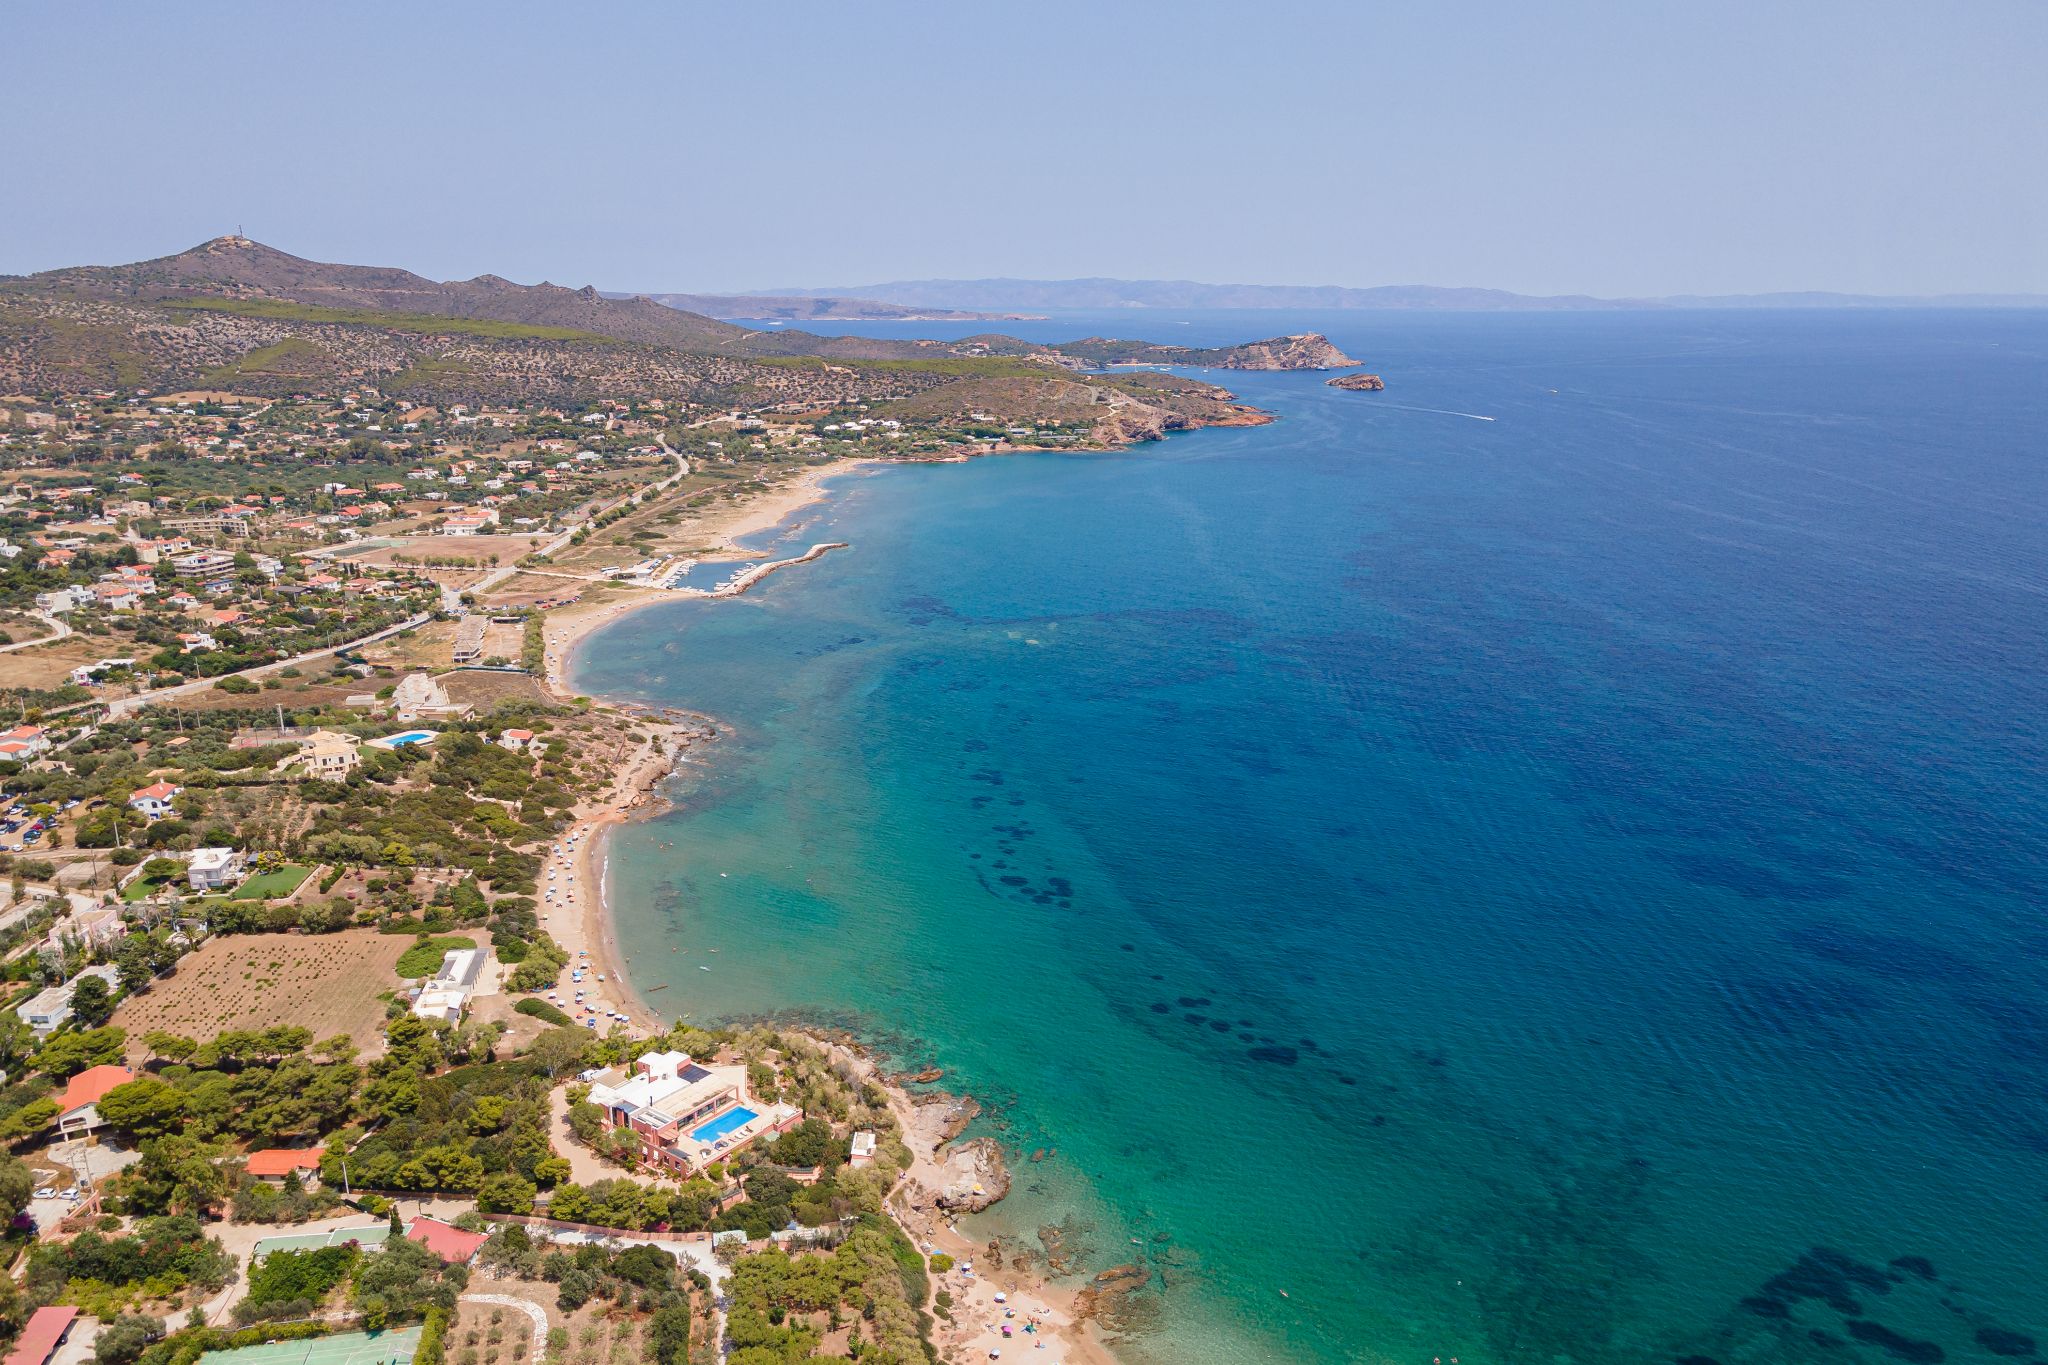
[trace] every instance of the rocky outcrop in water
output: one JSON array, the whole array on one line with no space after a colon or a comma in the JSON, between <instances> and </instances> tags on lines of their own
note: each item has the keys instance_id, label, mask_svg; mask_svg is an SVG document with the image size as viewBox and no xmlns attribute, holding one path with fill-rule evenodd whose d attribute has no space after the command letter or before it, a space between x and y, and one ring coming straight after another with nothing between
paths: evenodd
<instances>
[{"instance_id":1,"label":"rocky outcrop in water","mask_svg":"<svg viewBox=\"0 0 2048 1365\"><path fill-rule=\"evenodd\" d=\"M1328 386L1340 389L1355 391L1382 391L1386 386L1379 375L1361 373L1336 376L1327 381Z\"/></svg>"},{"instance_id":2,"label":"rocky outcrop in water","mask_svg":"<svg viewBox=\"0 0 2048 1365\"><path fill-rule=\"evenodd\" d=\"M953 1212L977 1212L997 1202L1007 1194L1012 1181L1000 1147L994 1138L982 1137L962 1142L947 1153L942 1164L945 1182L934 1196L938 1208Z\"/></svg>"}]
</instances>

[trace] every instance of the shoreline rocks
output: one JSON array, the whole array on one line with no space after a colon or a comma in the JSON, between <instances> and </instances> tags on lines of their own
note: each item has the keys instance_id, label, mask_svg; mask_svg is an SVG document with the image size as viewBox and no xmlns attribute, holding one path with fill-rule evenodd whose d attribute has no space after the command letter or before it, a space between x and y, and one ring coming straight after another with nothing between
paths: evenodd
<instances>
[{"instance_id":1,"label":"shoreline rocks","mask_svg":"<svg viewBox=\"0 0 2048 1365\"><path fill-rule=\"evenodd\" d=\"M951 1212L979 1212L1001 1200L1009 1191L1011 1178L999 1144L993 1137L979 1137L960 1143L947 1152L939 1164L947 1182L935 1193L934 1201L939 1208Z\"/></svg>"}]
</instances>

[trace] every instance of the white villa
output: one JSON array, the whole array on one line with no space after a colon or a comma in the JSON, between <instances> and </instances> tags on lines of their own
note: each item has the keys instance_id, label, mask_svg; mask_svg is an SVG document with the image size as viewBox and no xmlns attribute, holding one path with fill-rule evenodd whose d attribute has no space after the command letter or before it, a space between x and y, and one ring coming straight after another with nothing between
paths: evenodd
<instances>
[{"instance_id":1,"label":"white villa","mask_svg":"<svg viewBox=\"0 0 2048 1365\"><path fill-rule=\"evenodd\" d=\"M700 1065L680 1051L646 1053L637 1059L630 1074L606 1072L593 1083L588 1099L602 1108L607 1131L629 1130L639 1137L642 1162L684 1175L725 1159L755 1141L787 1131L802 1119L802 1110L785 1103L767 1104L749 1097L745 1065Z\"/></svg>"},{"instance_id":2,"label":"white villa","mask_svg":"<svg viewBox=\"0 0 2048 1365\"><path fill-rule=\"evenodd\" d=\"M286 760L286 764L299 764L309 777L331 780L343 779L361 763L360 740L351 735L325 730L319 730L299 741L299 753Z\"/></svg>"},{"instance_id":3,"label":"white villa","mask_svg":"<svg viewBox=\"0 0 2048 1365\"><path fill-rule=\"evenodd\" d=\"M118 971L111 963L87 968L67 982L47 988L15 1009L16 1016L41 1038L47 1036L70 1019L73 994L79 982L88 977L95 977L106 983L110 990L118 989Z\"/></svg>"},{"instance_id":4,"label":"white villa","mask_svg":"<svg viewBox=\"0 0 2048 1365\"><path fill-rule=\"evenodd\" d=\"M448 951L435 975L424 983L414 1000L412 1012L417 1017L454 1023L460 1021L478 987L489 953L487 948L471 948Z\"/></svg>"},{"instance_id":5,"label":"white villa","mask_svg":"<svg viewBox=\"0 0 2048 1365\"><path fill-rule=\"evenodd\" d=\"M197 848L190 856L187 869L189 886L194 893L205 893L223 890L238 883L246 872L246 855L240 851L228 848Z\"/></svg>"}]
</instances>

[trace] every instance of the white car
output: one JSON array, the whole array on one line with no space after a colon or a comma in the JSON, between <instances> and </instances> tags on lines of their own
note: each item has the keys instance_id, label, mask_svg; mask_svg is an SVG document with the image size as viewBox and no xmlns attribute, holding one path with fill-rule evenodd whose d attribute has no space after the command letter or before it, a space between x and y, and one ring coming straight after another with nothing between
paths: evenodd
<instances>
[{"instance_id":1,"label":"white car","mask_svg":"<svg viewBox=\"0 0 2048 1365\"><path fill-rule=\"evenodd\" d=\"M59 1195L56 1187L42 1187L34 1191L33 1197L37 1199L54 1199Z\"/></svg>"}]
</instances>

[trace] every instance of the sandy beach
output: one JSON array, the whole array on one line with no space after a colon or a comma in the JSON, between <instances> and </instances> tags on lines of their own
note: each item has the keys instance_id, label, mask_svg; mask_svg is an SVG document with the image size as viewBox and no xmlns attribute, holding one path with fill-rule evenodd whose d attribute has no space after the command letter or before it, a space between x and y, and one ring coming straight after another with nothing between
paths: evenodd
<instances>
[{"instance_id":1,"label":"sandy beach","mask_svg":"<svg viewBox=\"0 0 2048 1365\"><path fill-rule=\"evenodd\" d=\"M1039 1365L1118 1365L1111 1348L1077 1311L1079 1291L986 1255L933 1200L952 1181L942 1157L953 1134L940 1106L919 1103L880 1073L871 1060L839 1041L819 1037L817 1042L860 1067L886 1091L913 1155L913 1165L890 1200L891 1212L926 1253L944 1252L956 1265L933 1283L952 1298L950 1318L939 1320L936 1337L945 1358L958 1361L1023 1360ZM627 974L632 956L618 943L605 895L609 833L619 825L659 807L658 786L690 743L703 740L712 723L701 719L649 726L649 739L620 766L612 787L579 805L573 825L551 843L547 864L569 896L549 904L545 928L588 974L582 988L646 1033L663 1031L675 1014L664 1016L633 991ZM717 558L749 558L736 540L776 526L802 508L825 497L823 481L875 463L846 459L819 468L735 506L714 510L695 529L728 548ZM553 611L545 616L543 689L560 701L574 697L566 676L575 648L596 629L651 604L676 600L677 594L649 590L632 597ZM677 1014L687 1011L682 997L671 1004Z\"/></svg>"},{"instance_id":2,"label":"sandy beach","mask_svg":"<svg viewBox=\"0 0 2048 1365\"><path fill-rule=\"evenodd\" d=\"M772 528L802 508L827 498L824 481L876 465L875 461L848 458L823 465L738 503L710 510L688 526L726 548L705 558L712 560L758 558L737 545L736 539ZM560 701L575 695L567 682L568 665L579 643L598 628L650 605L681 600L681 594L643 589L634 596L615 601L581 604L548 612L543 623L544 651L542 689Z\"/></svg>"},{"instance_id":3,"label":"sandy beach","mask_svg":"<svg viewBox=\"0 0 2048 1365\"><path fill-rule=\"evenodd\" d=\"M653 1033L666 1029L666 1018L635 994L623 970L631 955L618 943L605 900L608 835L612 828L659 806L655 788L672 770L679 753L713 726L701 719L694 722L649 724L649 739L620 765L611 788L578 804L574 823L551 843L547 864L565 893L546 907L545 927L570 956L572 965L585 965L591 974L582 987L608 1006L628 1015L634 1027ZM847 458L820 466L744 501L709 511L691 528L725 545L734 559L746 556L735 540L776 526L795 512L826 497L825 481L875 463ZM575 694L566 677L575 648L596 629L644 607L679 599L678 593L645 590L618 601L590 603L549 612L544 619L543 691L558 701L570 701Z\"/></svg>"}]
</instances>

